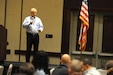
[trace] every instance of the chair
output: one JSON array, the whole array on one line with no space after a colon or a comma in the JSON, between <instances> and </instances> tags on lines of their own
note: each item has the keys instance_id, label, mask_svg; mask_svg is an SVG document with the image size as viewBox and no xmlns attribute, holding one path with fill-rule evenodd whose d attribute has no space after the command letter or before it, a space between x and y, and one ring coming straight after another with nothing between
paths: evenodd
<instances>
[{"instance_id":1,"label":"chair","mask_svg":"<svg viewBox=\"0 0 113 75\"><path fill-rule=\"evenodd\" d=\"M13 64L10 64L8 70L7 71L7 75L11 75L13 67Z\"/></svg>"},{"instance_id":2,"label":"chair","mask_svg":"<svg viewBox=\"0 0 113 75\"><path fill-rule=\"evenodd\" d=\"M55 69L56 68L52 68L51 70L50 68L50 75L52 75L52 73Z\"/></svg>"},{"instance_id":3,"label":"chair","mask_svg":"<svg viewBox=\"0 0 113 75\"><path fill-rule=\"evenodd\" d=\"M0 65L0 75L3 75L4 66Z\"/></svg>"}]
</instances>

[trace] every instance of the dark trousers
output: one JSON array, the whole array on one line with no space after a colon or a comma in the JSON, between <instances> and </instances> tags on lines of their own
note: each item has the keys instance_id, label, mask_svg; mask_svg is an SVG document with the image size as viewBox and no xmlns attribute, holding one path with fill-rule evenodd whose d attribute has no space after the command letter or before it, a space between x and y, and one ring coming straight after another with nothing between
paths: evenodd
<instances>
[{"instance_id":1,"label":"dark trousers","mask_svg":"<svg viewBox=\"0 0 113 75\"><path fill-rule=\"evenodd\" d=\"M30 62L30 58L32 46L33 46L34 54L37 50L38 52L39 41L39 37L38 33L33 35L33 34L27 32L27 48L26 52L27 50L26 55L26 62Z\"/></svg>"}]
</instances>

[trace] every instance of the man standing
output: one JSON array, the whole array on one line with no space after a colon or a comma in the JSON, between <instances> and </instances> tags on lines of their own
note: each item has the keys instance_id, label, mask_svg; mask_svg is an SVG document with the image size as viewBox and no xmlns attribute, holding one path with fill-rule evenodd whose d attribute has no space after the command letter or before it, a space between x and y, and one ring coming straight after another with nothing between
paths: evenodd
<instances>
[{"instance_id":1,"label":"man standing","mask_svg":"<svg viewBox=\"0 0 113 75\"><path fill-rule=\"evenodd\" d=\"M27 48L26 58L26 62L30 62L30 55L32 46L33 44L34 50L34 54L37 50L38 52L39 40L39 34L38 33L43 31L43 27L44 29L43 24L40 18L36 16L37 14L37 9L35 8L31 8L30 16L26 17L24 20L23 24L22 24L24 29L25 27L26 29L27 42L27 46L26 50Z\"/></svg>"}]
</instances>

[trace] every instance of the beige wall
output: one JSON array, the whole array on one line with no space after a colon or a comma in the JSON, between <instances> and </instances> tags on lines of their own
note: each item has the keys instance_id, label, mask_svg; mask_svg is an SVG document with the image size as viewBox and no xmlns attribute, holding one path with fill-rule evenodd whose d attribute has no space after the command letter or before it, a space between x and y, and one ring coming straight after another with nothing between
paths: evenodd
<instances>
[{"instance_id":1,"label":"beige wall","mask_svg":"<svg viewBox=\"0 0 113 75\"><path fill-rule=\"evenodd\" d=\"M21 29L22 30L21 35L21 50L25 50L26 48L26 36L25 29L21 28L20 30L20 28L20 26L25 17L29 15L30 13L30 8L34 7L38 9L38 16L42 19L44 26L44 30L41 34L40 32L40 41L39 48L40 50L44 50L48 52L60 52L61 50L61 44L62 22L63 6L63 0L23 0L23 4L22 21L21 18L21 0L7 0L7 5L6 22L6 27L8 31L8 35L7 40L9 42L9 46L8 44L7 49L9 49L11 50L11 54L7 55L6 60L9 61L18 61L19 56L14 54L14 50L17 49L18 51L19 47L20 33L20 31ZM0 0L0 24L2 24L4 25L5 6L5 0ZM50 38L45 38L46 33L47 34L53 34L53 38L52 39ZM25 61L25 57L23 56L21 56L21 61ZM53 63L53 58L52 59L51 57L50 63ZM58 60L58 62L55 63L59 63L59 62L59 58L54 58L54 59Z\"/></svg>"},{"instance_id":2,"label":"beige wall","mask_svg":"<svg viewBox=\"0 0 113 75\"><path fill-rule=\"evenodd\" d=\"M4 0L0 0L0 24L4 24L4 18L5 12L4 14L5 8L5 1Z\"/></svg>"}]
</instances>

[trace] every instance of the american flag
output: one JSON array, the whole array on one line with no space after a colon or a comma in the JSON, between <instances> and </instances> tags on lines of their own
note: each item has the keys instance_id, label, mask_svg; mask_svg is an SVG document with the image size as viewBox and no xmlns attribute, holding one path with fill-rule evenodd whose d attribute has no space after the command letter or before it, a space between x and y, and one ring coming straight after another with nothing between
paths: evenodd
<instances>
[{"instance_id":1,"label":"american flag","mask_svg":"<svg viewBox=\"0 0 113 75\"><path fill-rule=\"evenodd\" d=\"M86 49L87 37L87 31L89 27L89 19L88 6L87 0L83 0L82 3L81 7L80 16L79 17L81 21L81 25L79 38L78 42L80 46L80 50L84 51Z\"/></svg>"}]
</instances>

